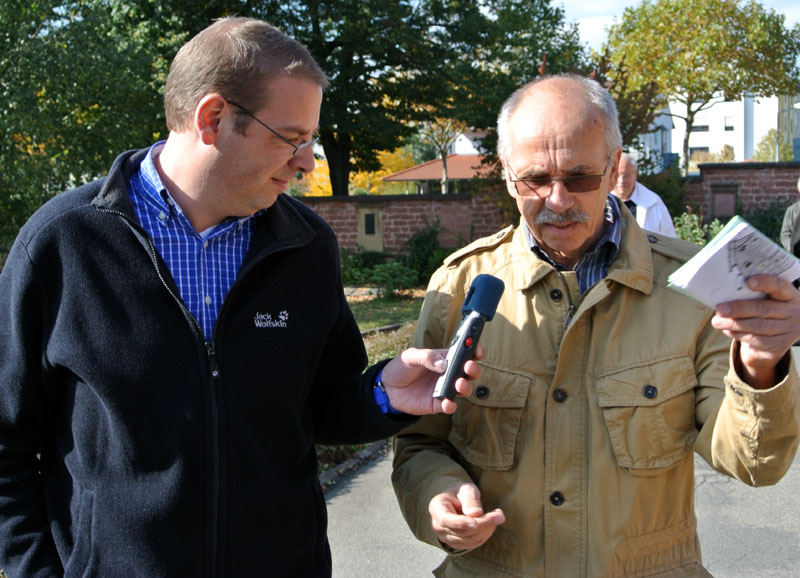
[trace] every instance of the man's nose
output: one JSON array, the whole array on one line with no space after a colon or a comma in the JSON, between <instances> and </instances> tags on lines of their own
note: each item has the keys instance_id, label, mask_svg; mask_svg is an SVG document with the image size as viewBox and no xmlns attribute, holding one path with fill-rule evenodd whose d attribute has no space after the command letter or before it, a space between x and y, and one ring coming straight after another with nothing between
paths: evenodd
<instances>
[{"instance_id":1,"label":"man's nose","mask_svg":"<svg viewBox=\"0 0 800 578\"><path fill-rule=\"evenodd\" d=\"M297 155L293 156L289 163L293 169L304 174L307 174L313 171L315 167L315 160L311 146L309 146L300 151Z\"/></svg>"},{"instance_id":2,"label":"man's nose","mask_svg":"<svg viewBox=\"0 0 800 578\"><path fill-rule=\"evenodd\" d=\"M566 186L562 180L557 180L552 183L552 188L550 193L546 199L546 206L552 210L558 212L562 212L573 206L574 202L573 195L567 190Z\"/></svg>"}]
</instances>

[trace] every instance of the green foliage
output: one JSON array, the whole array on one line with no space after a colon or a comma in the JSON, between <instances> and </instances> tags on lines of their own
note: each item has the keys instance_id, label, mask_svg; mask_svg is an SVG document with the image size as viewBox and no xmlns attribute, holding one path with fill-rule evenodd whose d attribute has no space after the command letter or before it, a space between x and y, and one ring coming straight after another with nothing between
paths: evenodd
<instances>
[{"instance_id":1,"label":"green foliage","mask_svg":"<svg viewBox=\"0 0 800 578\"><path fill-rule=\"evenodd\" d=\"M417 282L417 276L415 271L406 266L402 261L391 260L377 265L372 270L372 280L378 287L378 295L384 298L389 298L394 297L400 291L413 288Z\"/></svg>"},{"instance_id":2,"label":"green foliage","mask_svg":"<svg viewBox=\"0 0 800 578\"><path fill-rule=\"evenodd\" d=\"M677 238L685 240L703 246L721 230L724 225L717 219L715 219L709 224L703 224L701 215L691 212L685 212L672 219L676 230Z\"/></svg>"},{"instance_id":3,"label":"green foliage","mask_svg":"<svg viewBox=\"0 0 800 578\"><path fill-rule=\"evenodd\" d=\"M757 145L751 160L758 162L774 162L775 160L777 133L777 129L771 128L764 135ZM787 143L781 142L779 148L779 161L793 161L793 148Z\"/></svg>"},{"instance_id":4,"label":"green foliage","mask_svg":"<svg viewBox=\"0 0 800 578\"><path fill-rule=\"evenodd\" d=\"M341 249L340 254L343 284L348 285L353 285L368 284L372 282L372 271L375 266L386 262L389 258L389 254L384 252L370 251L366 251L360 245L355 250Z\"/></svg>"},{"instance_id":5,"label":"green foliage","mask_svg":"<svg viewBox=\"0 0 800 578\"><path fill-rule=\"evenodd\" d=\"M429 278L451 251L441 247L438 237L440 229L438 221L432 225L413 234L406 242L406 265L416 272L416 283L426 285Z\"/></svg>"},{"instance_id":6,"label":"green foliage","mask_svg":"<svg viewBox=\"0 0 800 578\"><path fill-rule=\"evenodd\" d=\"M626 8L621 19L610 28L608 45L612 60L616 62L637 63L630 70L631 87L644 86L654 81L665 99L677 101L686 107L685 116L673 111L672 115L687 122L683 148L684 169L688 168L688 141L696 114L720 101L720 96L737 99L746 94L761 96L797 93L800 82L800 24L790 29L784 26L785 16L754 1L708 0L645 0L634 7Z\"/></svg>"},{"instance_id":7,"label":"green foliage","mask_svg":"<svg viewBox=\"0 0 800 578\"><path fill-rule=\"evenodd\" d=\"M123 150L147 145L165 134L161 101L157 87L165 68L160 65L160 52L170 40L154 41L149 22L128 20L122 2L97 0L64 4L56 0L33 2L10 0L0 4L0 128L0 249L6 248L28 216L48 198L64 189L104 174L117 154Z\"/></svg>"},{"instance_id":8,"label":"green foliage","mask_svg":"<svg viewBox=\"0 0 800 578\"><path fill-rule=\"evenodd\" d=\"M780 233L786 208L791 202L790 200L782 199L773 201L765 208L760 208L743 216L750 224L777 243L780 244Z\"/></svg>"},{"instance_id":9,"label":"green foliage","mask_svg":"<svg viewBox=\"0 0 800 578\"><path fill-rule=\"evenodd\" d=\"M471 127L491 131L482 143L485 151L494 151L496 139L494 128L501 105L516 88L540 75L541 71L556 73L580 68L584 55L576 24L566 24L563 5L549 0L512 1L508 0L425 0L432 24L429 31L440 52L431 60L436 69L437 116L454 116Z\"/></svg>"}]
</instances>

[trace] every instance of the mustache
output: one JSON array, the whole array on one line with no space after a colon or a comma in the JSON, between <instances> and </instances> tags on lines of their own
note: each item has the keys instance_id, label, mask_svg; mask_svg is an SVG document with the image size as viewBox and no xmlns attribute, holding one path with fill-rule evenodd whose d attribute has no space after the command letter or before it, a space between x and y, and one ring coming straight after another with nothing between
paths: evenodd
<instances>
[{"instance_id":1,"label":"mustache","mask_svg":"<svg viewBox=\"0 0 800 578\"><path fill-rule=\"evenodd\" d=\"M588 222L589 218L588 214L578 207L571 207L562 213L558 213L546 207L541 207L535 217L535 224L545 224L576 223L581 223Z\"/></svg>"}]
</instances>

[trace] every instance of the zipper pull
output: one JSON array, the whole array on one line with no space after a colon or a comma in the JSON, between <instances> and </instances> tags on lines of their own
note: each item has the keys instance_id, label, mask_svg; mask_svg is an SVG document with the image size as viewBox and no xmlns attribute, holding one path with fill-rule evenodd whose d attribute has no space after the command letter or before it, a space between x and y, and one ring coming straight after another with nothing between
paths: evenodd
<instances>
[{"instance_id":1,"label":"zipper pull","mask_svg":"<svg viewBox=\"0 0 800 578\"><path fill-rule=\"evenodd\" d=\"M206 342L207 355L208 357L211 376L212 378L216 379L220 377L220 369L216 357L215 350L213 342Z\"/></svg>"},{"instance_id":2,"label":"zipper pull","mask_svg":"<svg viewBox=\"0 0 800 578\"><path fill-rule=\"evenodd\" d=\"M569 325L575 312L576 312L576 307L575 309L574 305L570 304L568 308L568 310L565 322L565 327L566 329Z\"/></svg>"}]
</instances>

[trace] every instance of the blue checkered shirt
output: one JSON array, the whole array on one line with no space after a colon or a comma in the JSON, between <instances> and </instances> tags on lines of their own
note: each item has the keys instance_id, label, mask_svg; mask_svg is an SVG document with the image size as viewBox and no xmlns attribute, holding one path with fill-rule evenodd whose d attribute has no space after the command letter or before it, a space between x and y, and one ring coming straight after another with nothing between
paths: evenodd
<instances>
[{"instance_id":1,"label":"blue checkered shirt","mask_svg":"<svg viewBox=\"0 0 800 578\"><path fill-rule=\"evenodd\" d=\"M573 269L576 273L581 294L583 294L596 283L605 277L618 252L622 234L620 211L617 199L613 195L609 195L606 202L604 219L605 223L604 232L593 248L583 255ZM540 258L554 266L557 270L564 271L570 269L554 261L539 247L526 224L525 230L532 251Z\"/></svg>"},{"instance_id":2,"label":"blue checkered shirt","mask_svg":"<svg viewBox=\"0 0 800 578\"><path fill-rule=\"evenodd\" d=\"M214 326L224 299L235 281L240 267L249 248L253 230L253 216L241 219L230 218L201 233L196 232L188 219L166 190L155 168L152 156L154 148L163 143L156 143L150 149L137 172L132 175L130 181L130 195L139 223L151 238L157 250L165 262L176 283L181 298L202 329L206 340L212 340Z\"/></svg>"}]
</instances>

